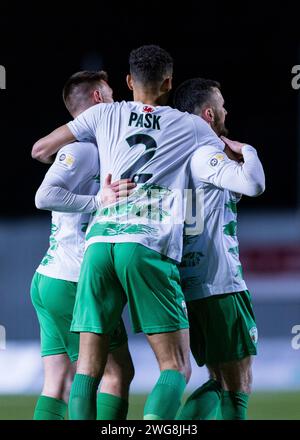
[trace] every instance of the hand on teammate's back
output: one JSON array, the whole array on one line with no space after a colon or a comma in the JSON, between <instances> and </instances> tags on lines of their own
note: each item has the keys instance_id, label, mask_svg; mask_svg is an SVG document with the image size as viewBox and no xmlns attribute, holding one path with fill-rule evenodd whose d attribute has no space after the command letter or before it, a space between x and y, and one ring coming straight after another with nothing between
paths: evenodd
<instances>
[{"instance_id":1,"label":"hand on teammate's back","mask_svg":"<svg viewBox=\"0 0 300 440\"><path fill-rule=\"evenodd\" d=\"M121 179L116 181L112 183L112 175L108 174L105 180L103 187L100 192L100 197L102 206L107 206L107 205L115 203L117 200L128 197L133 191L137 184L128 179Z\"/></svg>"}]
</instances>

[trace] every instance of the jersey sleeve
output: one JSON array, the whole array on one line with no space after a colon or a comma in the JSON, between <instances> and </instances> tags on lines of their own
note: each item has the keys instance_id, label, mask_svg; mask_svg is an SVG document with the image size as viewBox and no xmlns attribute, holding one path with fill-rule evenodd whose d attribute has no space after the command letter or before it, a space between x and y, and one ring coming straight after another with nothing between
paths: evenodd
<instances>
[{"instance_id":1,"label":"jersey sleeve","mask_svg":"<svg viewBox=\"0 0 300 440\"><path fill-rule=\"evenodd\" d=\"M90 213L96 210L100 205L100 200L98 195L80 195L73 192L82 181L87 179L87 173L91 168L90 160L93 152L88 150L81 144L71 144L62 148L57 155L55 161L46 174L44 179L35 196L35 203L37 208L40 209L62 212L81 212ZM90 146L89 148L96 148L96 146Z\"/></svg>"},{"instance_id":2,"label":"jersey sleeve","mask_svg":"<svg viewBox=\"0 0 300 440\"><path fill-rule=\"evenodd\" d=\"M70 130L74 136L78 141L86 141L96 143L96 131L98 123L101 118L101 108L106 104L99 104L91 107L83 112L72 121L70 121L67 125Z\"/></svg>"},{"instance_id":3,"label":"jersey sleeve","mask_svg":"<svg viewBox=\"0 0 300 440\"><path fill-rule=\"evenodd\" d=\"M263 168L256 151L251 145L244 145L242 151L244 163L237 163L236 161L230 160L222 150L211 146L205 146L197 150L193 155L191 162L191 171L194 182L197 188L202 182L211 183L217 187L225 189L252 197L260 195L265 190L265 177Z\"/></svg>"}]
</instances>

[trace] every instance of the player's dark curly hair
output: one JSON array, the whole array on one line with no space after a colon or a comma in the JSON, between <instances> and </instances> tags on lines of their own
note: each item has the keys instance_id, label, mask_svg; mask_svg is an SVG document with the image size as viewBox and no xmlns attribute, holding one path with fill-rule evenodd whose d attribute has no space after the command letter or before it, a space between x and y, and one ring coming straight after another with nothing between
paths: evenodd
<instances>
[{"instance_id":1,"label":"player's dark curly hair","mask_svg":"<svg viewBox=\"0 0 300 440\"><path fill-rule=\"evenodd\" d=\"M208 79L198 78L194 78L185 81L179 85L174 94L173 102L175 107L179 110L184 112L184 111L195 114L199 114L203 105L208 103L211 101L213 94L213 88L217 88L220 89L220 84L216 81Z\"/></svg>"},{"instance_id":2,"label":"player's dark curly hair","mask_svg":"<svg viewBox=\"0 0 300 440\"><path fill-rule=\"evenodd\" d=\"M84 101L86 101L88 95L94 88L98 86L101 80L108 81L108 74L104 71L88 71L86 70L77 72L70 77L66 82L63 89L63 99L65 104L67 108L71 114L78 108L81 106Z\"/></svg>"},{"instance_id":3,"label":"player's dark curly hair","mask_svg":"<svg viewBox=\"0 0 300 440\"><path fill-rule=\"evenodd\" d=\"M173 60L171 56L167 51L156 45L145 45L131 51L129 58L130 72L133 78L144 85L157 83L163 81L166 75L171 75L173 71Z\"/></svg>"}]
</instances>

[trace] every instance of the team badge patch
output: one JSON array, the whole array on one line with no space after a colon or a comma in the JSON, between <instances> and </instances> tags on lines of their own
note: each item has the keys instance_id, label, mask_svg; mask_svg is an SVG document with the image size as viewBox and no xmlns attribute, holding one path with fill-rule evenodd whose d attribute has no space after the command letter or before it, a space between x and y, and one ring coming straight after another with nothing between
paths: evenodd
<instances>
[{"instance_id":1,"label":"team badge patch","mask_svg":"<svg viewBox=\"0 0 300 440\"><path fill-rule=\"evenodd\" d=\"M185 302L183 299L181 305L184 312L186 316L188 316L186 303Z\"/></svg>"},{"instance_id":2,"label":"team badge patch","mask_svg":"<svg viewBox=\"0 0 300 440\"><path fill-rule=\"evenodd\" d=\"M217 166L219 163L225 159L224 154L218 153L214 155L210 160L209 164L213 167Z\"/></svg>"},{"instance_id":3,"label":"team badge patch","mask_svg":"<svg viewBox=\"0 0 300 440\"><path fill-rule=\"evenodd\" d=\"M147 105L143 107L143 112L150 113L154 111L154 108L150 106Z\"/></svg>"},{"instance_id":4,"label":"team badge patch","mask_svg":"<svg viewBox=\"0 0 300 440\"><path fill-rule=\"evenodd\" d=\"M249 330L249 334L250 336L252 341L256 344L258 340L258 334L257 327L253 327Z\"/></svg>"},{"instance_id":5,"label":"team badge patch","mask_svg":"<svg viewBox=\"0 0 300 440\"><path fill-rule=\"evenodd\" d=\"M75 158L70 154L69 153L65 154L66 153L61 153L59 156L59 161L60 163L65 165L66 167L71 168L74 162L75 162Z\"/></svg>"}]
</instances>

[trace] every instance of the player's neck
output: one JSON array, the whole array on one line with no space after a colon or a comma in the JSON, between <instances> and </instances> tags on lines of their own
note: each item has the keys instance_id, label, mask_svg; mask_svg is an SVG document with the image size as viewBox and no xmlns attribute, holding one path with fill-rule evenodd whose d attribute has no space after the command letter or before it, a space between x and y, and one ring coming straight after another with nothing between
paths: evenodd
<instances>
[{"instance_id":1,"label":"player's neck","mask_svg":"<svg viewBox=\"0 0 300 440\"><path fill-rule=\"evenodd\" d=\"M162 105L166 105L167 101L167 95L165 94L158 95L156 94L138 91L134 91L133 95L134 101L142 102L142 103L154 106Z\"/></svg>"}]
</instances>

